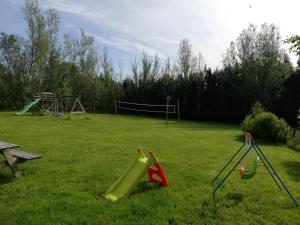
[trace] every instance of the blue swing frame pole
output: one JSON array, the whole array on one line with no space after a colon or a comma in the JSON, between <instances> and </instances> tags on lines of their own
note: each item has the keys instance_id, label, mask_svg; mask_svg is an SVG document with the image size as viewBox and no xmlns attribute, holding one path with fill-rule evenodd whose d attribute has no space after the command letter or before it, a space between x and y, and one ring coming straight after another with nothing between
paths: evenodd
<instances>
[{"instance_id":1,"label":"blue swing frame pole","mask_svg":"<svg viewBox=\"0 0 300 225\"><path fill-rule=\"evenodd\" d=\"M267 165L265 161L269 162L266 160L268 159L264 159L266 158L260 153L262 152L256 149L256 145L254 145L254 149L262 161L264 165L268 172L271 176L274 181L281 192L282 189L275 178L274 175L276 175L276 173L272 168L271 166L271 169L273 171L270 171L270 169L268 165Z\"/></svg>"},{"instance_id":2,"label":"blue swing frame pole","mask_svg":"<svg viewBox=\"0 0 300 225\"><path fill-rule=\"evenodd\" d=\"M276 172L270 163L267 158L256 143L254 141L254 143L258 150L265 159L270 167L274 172L274 173L281 184L291 199L298 208L300 207L297 201L296 200L285 185L281 178L280 177Z\"/></svg>"},{"instance_id":3,"label":"blue swing frame pole","mask_svg":"<svg viewBox=\"0 0 300 225\"><path fill-rule=\"evenodd\" d=\"M219 172L214 178L211 182L212 186L213 184L220 175L228 166L232 161L238 154L242 149L245 145L247 143L244 143L236 152L226 164Z\"/></svg>"},{"instance_id":4,"label":"blue swing frame pole","mask_svg":"<svg viewBox=\"0 0 300 225\"><path fill-rule=\"evenodd\" d=\"M250 151L253 147L251 144L251 147L249 147L238 161L234 166L227 174L224 179L220 182L216 188L214 189L212 194L216 194L215 193L223 184L226 180L236 168L245 157Z\"/></svg>"}]
</instances>

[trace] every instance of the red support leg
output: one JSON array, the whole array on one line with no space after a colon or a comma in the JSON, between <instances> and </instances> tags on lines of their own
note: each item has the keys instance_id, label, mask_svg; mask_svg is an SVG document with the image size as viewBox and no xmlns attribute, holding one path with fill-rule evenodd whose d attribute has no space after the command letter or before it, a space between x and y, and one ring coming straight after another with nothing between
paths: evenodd
<instances>
[{"instance_id":1,"label":"red support leg","mask_svg":"<svg viewBox=\"0 0 300 225\"><path fill-rule=\"evenodd\" d=\"M153 167L149 167L148 172L148 174L149 182L158 183L162 185L163 186L168 186L169 184L166 176L160 164L158 163L157 163L153 165L155 166ZM159 179L153 175L159 176L157 177L161 178Z\"/></svg>"}]
</instances>

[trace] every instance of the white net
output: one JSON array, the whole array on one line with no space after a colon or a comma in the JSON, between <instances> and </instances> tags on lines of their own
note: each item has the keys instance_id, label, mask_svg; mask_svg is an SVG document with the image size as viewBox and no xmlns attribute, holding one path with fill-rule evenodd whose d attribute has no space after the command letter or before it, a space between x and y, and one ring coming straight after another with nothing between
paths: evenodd
<instances>
[{"instance_id":1,"label":"white net","mask_svg":"<svg viewBox=\"0 0 300 225\"><path fill-rule=\"evenodd\" d=\"M153 113L158 113L167 114L165 113L172 114L176 114L176 105L164 105L148 104L134 103L130 102L116 101L116 109L120 109L125 110L138 112Z\"/></svg>"}]
</instances>

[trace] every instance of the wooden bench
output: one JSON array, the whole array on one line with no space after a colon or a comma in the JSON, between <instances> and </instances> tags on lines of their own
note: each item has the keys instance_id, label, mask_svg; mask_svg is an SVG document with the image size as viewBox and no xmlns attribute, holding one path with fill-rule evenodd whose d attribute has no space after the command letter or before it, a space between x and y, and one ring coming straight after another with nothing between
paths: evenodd
<instances>
[{"instance_id":1,"label":"wooden bench","mask_svg":"<svg viewBox=\"0 0 300 225\"><path fill-rule=\"evenodd\" d=\"M2 142L0 142L0 153L4 156L5 160L6 161L0 161L0 166L8 166L11 170L15 177L17 177L21 175L21 173L18 169L16 164L20 162L23 162L29 160L33 160L41 157L42 156L30 153L17 150L15 149L19 147L18 145Z\"/></svg>"},{"instance_id":2,"label":"wooden bench","mask_svg":"<svg viewBox=\"0 0 300 225\"><path fill-rule=\"evenodd\" d=\"M28 160L32 160L37 159L42 157L39 155L34 154L30 153L17 150L13 149L9 152L11 152L12 156L17 158L19 160L24 161Z\"/></svg>"}]
</instances>

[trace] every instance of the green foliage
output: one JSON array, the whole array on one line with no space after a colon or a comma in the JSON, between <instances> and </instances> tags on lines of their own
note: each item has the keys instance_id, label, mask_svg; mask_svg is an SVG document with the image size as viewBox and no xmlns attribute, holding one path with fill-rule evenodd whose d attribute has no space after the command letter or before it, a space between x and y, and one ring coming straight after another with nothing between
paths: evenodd
<instances>
[{"instance_id":1,"label":"green foliage","mask_svg":"<svg viewBox=\"0 0 300 225\"><path fill-rule=\"evenodd\" d=\"M259 103L255 103L253 107L252 106L251 114L247 115L241 125L243 131L247 131L251 133L254 137L265 141L275 142L286 143L288 134L289 132L289 127L285 121L283 120L285 119L280 119L274 114L270 112L264 112L262 107Z\"/></svg>"},{"instance_id":2,"label":"green foliage","mask_svg":"<svg viewBox=\"0 0 300 225\"><path fill-rule=\"evenodd\" d=\"M184 39L179 43L178 56L178 62L179 70L181 74L180 75L186 78L188 77L192 66L192 57L193 59L192 50L192 46L189 42L188 39Z\"/></svg>"},{"instance_id":3,"label":"green foliage","mask_svg":"<svg viewBox=\"0 0 300 225\"><path fill-rule=\"evenodd\" d=\"M293 74L284 82L283 86L279 92L281 96L280 101L277 102L277 108L276 112L280 117L284 117L287 122L288 122L290 126L295 127L297 126L297 123L298 109L300 106L300 93L299 89L300 85L300 70L297 70L293 72Z\"/></svg>"},{"instance_id":4,"label":"green foliage","mask_svg":"<svg viewBox=\"0 0 300 225\"><path fill-rule=\"evenodd\" d=\"M282 48L281 43L282 43L279 28L273 24L265 24L267 23L261 25L260 30L258 26L251 24L239 34L236 42L232 42L224 57L223 61L224 67L233 70L237 70L238 73L243 81L240 86L236 86L237 92L239 92L241 96L244 96L246 101L252 103L257 100L270 109L274 109L274 105L272 103L279 98L278 91L287 77L293 72L293 68L286 51Z\"/></svg>"},{"instance_id":5,"label":"green foliage","mask_svg":"<svg viewBox=\"0 0 300 225\"><path fill-rule=\"evenodd\" d=\"M251 115L254 116L255 116L261 113L265 112L265 111L261 103L257 101L252 107L251 110Z\"/></svg>"},{"instance_id":6,"label":"green foliage","mask_svg":"<svg viewBox=\"0 0 300 225\"><path fill-rule=\"evenodd\" d=\"M294 52L295 53L300 57L300 35L292 35L292 36L288 38L285 42L291 44L290 51Z\"/></svg>"},{"instance_id":7,"label":"green foliage","mask_svg":"<svg viewBox=\"0 0 300 225\"><path fill-rule=\"evenodd\" d=\"M300 152L300 133L299 131L295 133L295 136L292 136L288 138L288 141L287 146L290 148L295 150L296 151Z\"/></svg>"}]
</instances>

